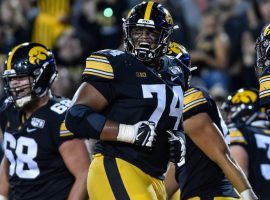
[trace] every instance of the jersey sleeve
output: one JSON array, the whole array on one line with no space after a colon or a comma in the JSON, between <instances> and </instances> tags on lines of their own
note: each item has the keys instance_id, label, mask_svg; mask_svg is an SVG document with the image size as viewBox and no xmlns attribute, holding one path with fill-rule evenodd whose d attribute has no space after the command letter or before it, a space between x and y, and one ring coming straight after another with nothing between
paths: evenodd
<instances>
[{"instance_id":1,"label":"jersey sleeve","mask_svg":"<svg viewBox=\"0 0 270 200\"><path fill-rule=\"evenodd\" d=\"M259 83L260 87L259 92L260 104L261 106L265 106L269 108L270 106L270 75L268 74L264 75L262 75L259 79Z\"/></svg>"},{"instance_id":2,"label":"jersey sleeve","mask_svg":"<svg viewBox=\"0 0 270 200\"><path fill-rule=\"evenodd\" d=\"M55 144L56 142L57 147L60 147L62 143L64 143L66 141L71 140L75 138L74 134L67 129L65 123L65 121L62 121L59 128L58 128L57 132L54 136Z\"/></svg>"},{"instance_id":3,"label":"jersey sleeve","mask_svg":"<svg viewBox=\"0 0 270 200\"><path fill-rule=\"evenodd\" d=\"M199 113L204 113L204 112L208 113L209 103L206 96L205 96L204 92L199 89L195 88L191 88L185 92L184 97L184 109L183 113L184 119L185 120Z\"/></svg>"},{"instance_id":4,"label":"jersey sleeve","mask_svg":"<svg viewBox=\"0 0 270 200\"><path fill-rule=\"evenodd\" d=\"M239 129L235 127L231 127L230 129L229 127L230 142L230 146L235 145L240 145L244 147L245 149L247 145L248 144L246 139L245 139L244 135Z\"/></svg>"},{"instance_id":5,"label":"jersey sleeve","mask_svg":"<svg viewBox=\"0 0 270 200\"><path fill-rule=\"evenodd\" d=\"M82 74L82 81L90 84L96 88L109 102L112 101L114 95L112 86L112 82L113 82L115 78L115 74L113 66L111 62L110 56L104 52L103 53L99 52L95 52L97 53L94 53L86 59L86 65L84 70Z\"/></svg>"}]
</instances>

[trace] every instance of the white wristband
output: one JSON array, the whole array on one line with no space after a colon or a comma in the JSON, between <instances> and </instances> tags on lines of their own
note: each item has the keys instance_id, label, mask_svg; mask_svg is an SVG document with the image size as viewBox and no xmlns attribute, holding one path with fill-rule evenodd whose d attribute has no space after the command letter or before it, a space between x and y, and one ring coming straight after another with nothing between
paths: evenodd
<instances>
[{"instance_id":1,"label":"white wristband","mask_svg":"<svg viewBox=\"0 0 270 200\"><path fill-rule=\"evenodd\" d=\"M119 129L117 139L117 141L120 141L130 143L134 143L136 137L136 133L135 126L133 125L119 124Z\"/></svg>"},{"instance_id":2,"label":"white wristband","mask_svg":"<svg viewBox=\"0 0 270 200\"><path fill-rule=\"evenodd\" d=\"M241 199L246 200L258 200L258 198L255 194L252 189L248 189L244 190L244 191L240 193Z\"/></svg>"},{"instance_id":3,"label":"white wristband","mask_svg":"<svg viewBox=\"0 0 270 200\"><path fill-rule=\"evenodd\" d=\"M0 194L0 200L7 200L9 199L5 196L1 194Z\"/></svg>"}]
</instances>

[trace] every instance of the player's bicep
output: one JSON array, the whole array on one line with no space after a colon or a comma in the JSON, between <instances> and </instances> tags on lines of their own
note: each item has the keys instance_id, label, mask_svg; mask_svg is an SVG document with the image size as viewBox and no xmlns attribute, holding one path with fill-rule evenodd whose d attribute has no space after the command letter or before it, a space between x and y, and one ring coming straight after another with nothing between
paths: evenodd
<instances>
[{"instance_id":1,"label":"player's bicep","mask_svg":"<svg viewBox=\"0 0 270 200\"><path fill-rule=\"evenodd\" d=\"M88 169L90 164L90 159L86 146L84 139L72 139L74 140L70 140L66 141L60 145L59 150L60 153L68 169L73 175L75 177L87 176Z\"/></svg>"},{"instance_id":2,"label":"player's bicep","mask_svg":"<svg viewBox=\"0 0 270 200\"><path fill-rule=\"evenodd\" d=\"M108 100L102 95L100 91L90 84L85 82L83 82L78 89L74 96L72 101L72 105L78 104L82 104L90 107L97 112L103 110L108 104Z\"/></svg>"},{"instance_id":3,"label":"player's bicep","mask_svg":"<svg viewBox=\"0 0 270 200\"><path fill-rule=\"evenodd\" d=\"M220 162L228 153L229 155L229 149L226 143L222 134L218 128L208 115L207 113L200 113L198 114L193 116L184 121L184 128L185 132L191 139L209 158L215 162Z\"/></svg>"}]
</instances>

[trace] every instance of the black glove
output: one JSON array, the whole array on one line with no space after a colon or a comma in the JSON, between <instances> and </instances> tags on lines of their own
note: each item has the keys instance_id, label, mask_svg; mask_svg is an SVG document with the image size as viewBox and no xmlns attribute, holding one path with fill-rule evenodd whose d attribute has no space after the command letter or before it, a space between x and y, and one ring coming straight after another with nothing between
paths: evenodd
<instances>
[{"instance_id":1,"label":"black glove","mask_svg":"<svg viewBox=\"0 0 270 200\"><path fill-rule=\"evenodd\" d=\"M170 161L175 164L179 167L185 164L185 157L186 153L185 138L184 133L179 131L175 131L173 132L169 130L166 131L169 136L168 140L169 146L170 155L169 160Z\"/></svg>"},{"instance_id":2,"label":"black glove","mask_svg":"<svg viewBox=\"0 0 270 200\"><path fill-rule=\"evenodd\" d=\"M156 135L155 128L155 123L153 122L147 122L149 121L141 123L137 130L138 130L134 143L136 145L141 146L152 147L155 140Z\"/></svg>"}]
</instances>

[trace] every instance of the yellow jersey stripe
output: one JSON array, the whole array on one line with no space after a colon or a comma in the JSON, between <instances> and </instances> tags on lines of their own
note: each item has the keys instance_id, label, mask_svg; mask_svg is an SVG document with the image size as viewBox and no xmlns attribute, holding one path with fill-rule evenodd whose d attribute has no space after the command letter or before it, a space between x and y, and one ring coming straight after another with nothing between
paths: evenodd
<instances>
[{"instance_id":1,"label":"yellow jersey stripe","mask_svg":"<svg viewBox=\"0 0 270 200\"><path fill-rule=\"evenodd\" d=\"M83 74L86 74L98 76L104 78L110 79L114 79L114 76L110 76L103 74L97 73L90 71L84 71Z\"/></svg>"},{"instance_id":2,"label":"yellow jersey stripe","mask_svg":"<svg viewBox=\"0 0 270 200\"><path fill-rule=\"evenodd\" d=\"M266 82L261 82L260 85L260 92L266 90L266 89L270 89L270 81L264 81Z\"/></svg>"},{"instance_id":3,"label":"yellow jersey stripe","mask_svg":"<svg viewBox=\"0 0 270 200\"><path fill-rule=\"evenodd\" d=\"M189 95L184 96L184 105L186 105L194 101L201 99L205 99L202 92L200 91L195 90L193 93L193 91L189 93L187 94Z\"/></svg>"},{"instance_id":4,"label":"yellow jersey stripe","mask_svg":"<svg viewBox=\"0 0 270 200\"><path fill-rule=\"evenodd\" d=\"M74 134L70 132L65 134L60 134L60 137L73 136Z\"/></svg>"},{"instance_id":5,"label":"yellow jersey stripe","mask_svg":"<svg viewBox=\"0 0 270 200\"><path fill-rule=\"evenodd\" d=\"M270 78L270 75L265 75L267 76L262 76L264 77L259 78L259 81L262 81L263 79Z\"/></svg>"},{"instance_id":6,"label":"yellow jersey stripe","mask_svg":"<svg viewBox=\"0 0 270 200\"><path fill-rule=\"evenodd\" d=\"M66 127L65 122L62 122L60 126L60 131L64 131L68 130Z\"/></svg>"},{"instance_id":7,"label":"yellow jersey stripe","mask_svg":"<svg viewBox=\"0 0 270 200\"><path fill-rule=\"evenodd\" d=\"M205 101L202 101L197 103L184 108L184 113L193 108L202 104L207 103L206 99Z\"/></svg>"},{"instance_id":8,"label":"yellow jersey stripe","mask_svg":"<svg viewBox=\"0 0 270 200\"><path fill-rule=\"evenodd\" d=\"M99 62L97 61L87 60L86 63L86 69L93 69L98 70L109 73L113 74L113 70L112 66L108 63Z\"/></svg>"},{"instance_id":9,"label":"yellow jersey stripe","mask_svg":"<svg viewBox=\"0 0 270 200\"><path fill-rule=\"evenodd\" d=\"M88 58L95 58L107 60L107 57L104 56L92 55Z\"/></svg>"},{"instance_id":10,"label":"yellow jersey stripe","mask_svg":"<svg viewBox=\"0 0 270 200\"><path fill-rule=\"evenodd\" d=\"M235 130L229 130L230 134L230 136L234 137L238 137L243 136L242 132L241 132L237 129L233 129Z\"/></svg>"},{"instance_id":11,"label":"yellow jersey stripe","mask_svg":"<svg viewBox=\"0 0 270 200\"><path fill-rule=\"evenodd\" d=\"M186 90L184 95L188 95L190 91L191 92L195 90L195 88L192 88L188 89L187 92ZM197 89L197 91L198 91L198 90Z\"/></svg>"},{"instance_id":12,"label":"yellow jersey stripe","mask_svg":"<svg viewBox=\"0 0 270 200\"><path fill-rule=\"evenodd\" d=\"M260 98L264 98L265 97L270 96L270 91L269 93L262 95L260 95Z\"/></svg>"},{"instance_id":13,"label":"yellow jersey stripe","mask_svg":"<svg viewBox=\"0 0 270 200\"><path fill-rule=\"evenodd\" d=\"M147 5L144 17L145 20L149 20L150 18L151 13L153 4L155 3L151 1L150 0L147 4Z\"/></svg>"},{"instance_id":14,"label":"yellow jersey stripe","mask_svg":"<svg viewBox=\"0 0 270 200\"><path fill-rule=\"evenodd\" d=\"M247 141L244 140L240 138L230 138L230 140L231 144L236 143L242 143L247 144Z\"/></svg>"}]
</instances>

